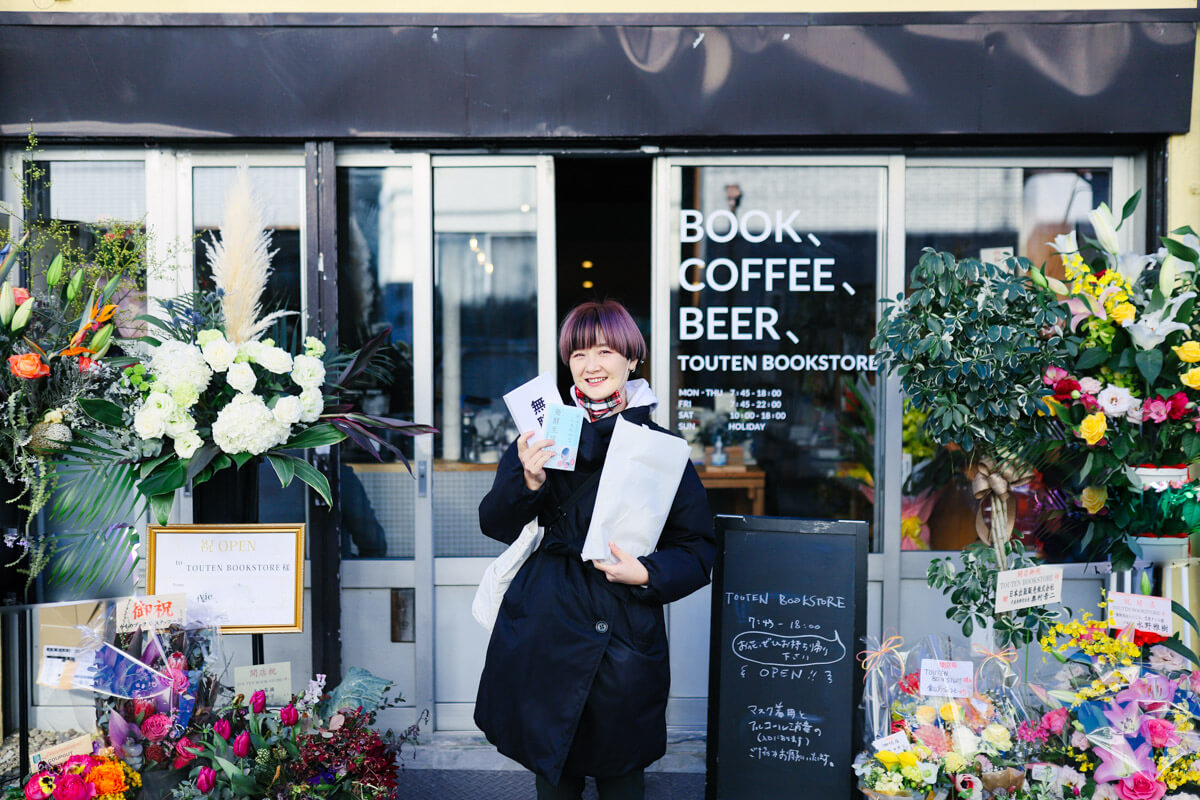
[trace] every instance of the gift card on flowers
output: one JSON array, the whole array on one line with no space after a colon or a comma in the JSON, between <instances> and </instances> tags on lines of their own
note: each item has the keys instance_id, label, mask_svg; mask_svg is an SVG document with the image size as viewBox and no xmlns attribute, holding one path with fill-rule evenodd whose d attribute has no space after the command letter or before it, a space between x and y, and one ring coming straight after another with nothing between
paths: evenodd
<instances>
[{"instance_id":1,"label":"gift card on flowers","mask_svg":"<svg viewBox=\"0 0 1200 800\"><path fill-rule=\"evenodd\" d=\"M550 406L547 412L544 438L552 440L555 454L546 464L546 468L570 471L575 469L579 441L583 423L584 411L577 406Z\"/></svg>"},{"instance_id":2,"label":"gift card on flowers","mask_svg":"<svg viewBox=\"0 0 1200 800\"><path fill-rule=\"evenodd\" d=\"M924 697L969 698L973 692L974 672L972 661L945 661L934 659L921 659L919 693Z\"/></svg>"}]
</instances>

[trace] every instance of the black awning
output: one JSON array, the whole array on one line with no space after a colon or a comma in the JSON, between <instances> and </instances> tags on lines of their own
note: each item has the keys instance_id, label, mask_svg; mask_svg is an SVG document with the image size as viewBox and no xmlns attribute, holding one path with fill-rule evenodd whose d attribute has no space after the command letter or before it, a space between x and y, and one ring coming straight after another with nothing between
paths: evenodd
<instances>
[{"instance_id":1,"label":"black awning","mask_svg":"<svg viewBox=\"0 0 1200 800\"><path fill-rule=\"evenodd\" d=\"M1189 129L1196 24L1176 16L1163 19L1010 20L993 14L976 21L940 22L937 18L865 17L816 24L806 15L759 25L698 26L658 24L562 25L196 24L168 16L164 25L121 21L95 25L30 23L25 15L8 15L0 29L0 135L21 136L32 124L43 137L491 139L574 140L610 138L1006 135L1165 134Z\"/></svg>"}]
</instances>

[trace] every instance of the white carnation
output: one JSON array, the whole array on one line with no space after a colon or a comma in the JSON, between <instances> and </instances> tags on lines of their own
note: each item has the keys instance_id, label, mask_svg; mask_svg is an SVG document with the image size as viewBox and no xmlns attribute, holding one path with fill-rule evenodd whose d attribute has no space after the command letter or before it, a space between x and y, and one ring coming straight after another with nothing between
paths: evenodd
<instances>
[{"instance_id":1,"label":"white carnation","mask_svg":"<svg viewBox=\"0 0 1200 800\"><path fill-rule=\"evenodd\" d=\"M300 397L289 395L285 395L277 400L273 410L273 414L276 420L281 423L289 426L300 421L302 412Z\"/></svg>"},{"instance_id":2,"label":"white carnation","mask_svg":"<svg viewBox=\"0 0 1200 800\"><path fill-rule=\"evenodd\" d=\"M223 338L211 340L202 346L202 352L206 361L214 372L225 372L233 362L238 353L237 347Z\"/></svg>"},{"instance_id":3,"label":"white carnation","mask_svg":"<svg viewBox=\"0 0 1200 800\"><path fill-rule=\"evenodd\" d=\"M194 430L185 432L174 438L174 450L177 456L183 459L190 459L195 452L202 446L203 441Z\"/></svg>"},{"instance_id":4,"label":"white carnation","mask_svg":"<svg viewBox=\"0 0 1200 800\"><path fill-rule=\"evenodd\" d=\"M300 421L307 423L315 422L318 419L324 408L324 399L322 394L316 389L305 389L300 395L298 399L300 406Z\"/></svg>"},{"instance_id":5,"label":"white carnation","mask_svg":"<svg viewBox=\"0 0 1200 800\"><path fill-rule=\"evenodd\" d=\"M264 347L258 354L257 362L270 372L277 374L285 374L291 371L293 359L287 351L277 347Z\"/></svg>"},{"instance_id":6,"label":"white carnation","mask_svg":"<svg viewBox=\"0 0 1200 800\"><path fill-rule=\"evenodd\" d=\"M258 455L286 441L289 433L289 427L278 422L272 412L258 395L242 393L234 397L219 413L212 427L213 442L224 452L229 454L244 453Z\"/></svg>"},{"instance_id":7,"label":"white carnation","mask_svg":"<svg viewBox=\"0 0 1200 800\"><path fill-rule=\"evenodd\" d=\"M171 395L177 409L185 409L195 405L199 398L199 393L194 385L182 383L172 388Z\"/></svg>"},{"instance_id":8,"label":"white carnation","mask_svg":"<svg viewBox=\"0 0 1200 800\"><path fill-rule=\"evenodd\" d=\"M326 374L325 366L321 360L315 357L306 355L297 355L293 360L291 375L293 381L304 390L316 389L324 383Z\"/></svg>"},{"instance_id":9,"label":"white carnation","mask_svg":"<svg viewBox=\"0 0 1200 800\"><path fill-rule=\"evenodd\" d=\"M325 354L326 350L326 345L320 340L311 336L306 338L304 344L305 350L305 354L319 358Z\"/></svg>"},{"instance_id":10,"label":"white carnation","mask_svg":"<svg viewBox=\"0 0 1200 800\"><path fill-rule=\"evenodd\" d=\"M169 340L155 348L147 368L169 391L182 384L194 386L197 392L202 392L208 387L212 374L199 347L191 344L173 340Z\"/></svg>"},{"instance_id":11,"label":"white carnation","mask_svg":"<svg viewBox=\"0 0 1200 800\"><path fill-rule=\"evenodd\" d=\"M196 426L195 420L189 415L185 409L177 409L167 418L165 426L165 434L173 438L177 439L182 435L188 432L195 430Z\"/></svg>"},{"instance_id":12,"label":"white carnation","mask_svg":"<svg viewBox=\"0 0 1200 800\"><path fill-rule=\"evenodd\" d=\"M138 437L144 440L161 438L164 434L168 416L159 409L145 405L134 414L134 430Z\"/></svg>"},{"instance_id":13,"label":"white carnation","mask_svg":"<svg viewBox=\"0 0 1200 800\"><path fill-rule=\"evenodd\" d=\"M261 355L268 345L261 341L255 340L240 344L238 352L238 360L258 363Z\"/></svg>"},{"instance_id":14,"label":"white carnation","mask_svg":"<svg viewBox=\"0 0 1200 800\"><path fill-rule=\"evenodd\" d=\"M226 378L228 384L240 393L252 392L256 384L256 377L250 364L246 363L235 363L230 366L227 371Z\"/></svg>"}]
</instances>

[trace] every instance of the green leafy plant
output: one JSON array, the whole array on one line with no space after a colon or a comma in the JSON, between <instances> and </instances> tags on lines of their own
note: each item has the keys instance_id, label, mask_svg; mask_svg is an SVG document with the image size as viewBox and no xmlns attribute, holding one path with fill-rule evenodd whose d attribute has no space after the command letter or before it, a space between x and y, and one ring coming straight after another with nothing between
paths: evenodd
<instances>
[{"instance_id":1,"label":"green leafy plant","mask_svg":"<svg viewBox=\"0 0 1200 800\"><path fill-rule=\"evenodd\" d=\"M998 646L1026 646L1046 636L1055 620L1071 614L1067 609L1050 610L1043 605L998 613L994 613L998 568L995 549L975 541L961 551L962 567L958 568L952 558L933 559L928 569L927 581L930 586L941 590L951 602L945 616L960 625L965 637L990 625ZM1039 563L1025 549L1020 540L1013 540L1008 547L1009 562L1006 568L1015 569L1035 566Z\"/></svg>"}]
</instances>

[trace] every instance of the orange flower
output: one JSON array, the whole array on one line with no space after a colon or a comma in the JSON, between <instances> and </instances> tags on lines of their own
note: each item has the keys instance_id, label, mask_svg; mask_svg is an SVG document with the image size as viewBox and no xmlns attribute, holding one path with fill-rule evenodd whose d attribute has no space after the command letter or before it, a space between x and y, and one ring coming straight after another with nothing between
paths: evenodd
<instances>
[{"instance_id":1,"label":"orange flower","mask_svg":"<svg viewBox=\"0 0 1200 800\"><path fill-rule=\"evenodd\" d=\"M32 353L10 356L8 360L10 370L14 375L26 379L34 379L48 375L50 371L49 366L42 362L40 355Z\"/></svg>"},{"instance_id":2,"label":"orange flower","mask_svg":"<svg viewBox=\"0 0 1200 800\"><path fill-rule=\"evenodd\" d=\"M26 289L18 287L13 289L15 305L19 307L30 298L30 292Z\"/></svg>"},{"instance_id":3,"label":"orange flower","mask_svg":"<svg viewBox=\"0 0 1200 800\"><path fill-rule=\"evenodd\" d=\"M94 785L98 795L107 795L124 793L128 787L125 779L125 775L119 763L109 762L94 767L87 775L86 781Z\"/></svg>"}]
</instances>

